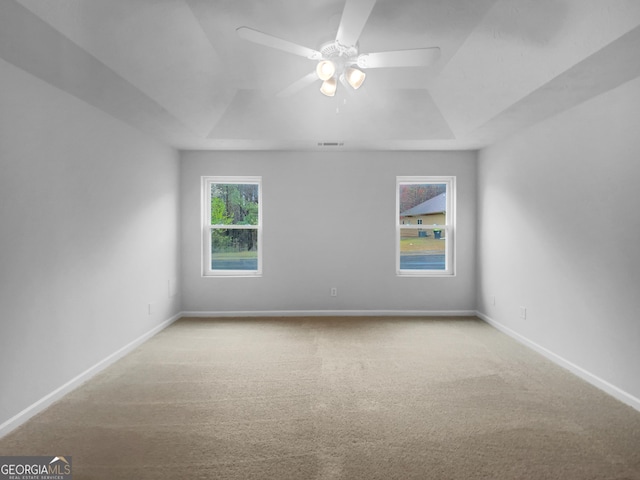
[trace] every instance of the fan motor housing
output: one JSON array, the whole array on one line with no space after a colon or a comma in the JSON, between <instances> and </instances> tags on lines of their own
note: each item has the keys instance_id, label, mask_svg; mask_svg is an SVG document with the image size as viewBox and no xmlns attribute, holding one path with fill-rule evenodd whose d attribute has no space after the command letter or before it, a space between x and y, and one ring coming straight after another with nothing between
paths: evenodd
<instances>
[{"instance_id":1,"label":"fan motor housing","mask_svg":"<svg viewBox=\"0 0 640 480\"><path fill-rule=\"evenodd\" d=\"M354 62L358 54L358 45L350 46L345 46L340 44L336 41L332 41L322 45L319 50L324 58L334 61L338 57L342 57Z\"/></svg>"}]
</instances>

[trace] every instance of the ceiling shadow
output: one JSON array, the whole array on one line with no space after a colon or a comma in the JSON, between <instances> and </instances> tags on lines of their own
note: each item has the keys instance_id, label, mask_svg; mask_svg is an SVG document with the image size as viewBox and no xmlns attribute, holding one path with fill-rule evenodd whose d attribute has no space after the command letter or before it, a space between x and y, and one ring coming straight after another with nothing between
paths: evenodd
<instances>
[{"instance_id":1,"label":"ceiling shadow","mask_svg":"<svg viewBox=\"0 0 640 480\"><path fill-rule=\"evenodd\" d=\"M514 40L533 46L538 45L542 46L547 44L555 38L562 30L568 15L568 8L565 0L520 0L503 8L494 15L488 15L484 21L484 26L493 32L497 36L509 37Z\"/></svg>"}]
</instances>

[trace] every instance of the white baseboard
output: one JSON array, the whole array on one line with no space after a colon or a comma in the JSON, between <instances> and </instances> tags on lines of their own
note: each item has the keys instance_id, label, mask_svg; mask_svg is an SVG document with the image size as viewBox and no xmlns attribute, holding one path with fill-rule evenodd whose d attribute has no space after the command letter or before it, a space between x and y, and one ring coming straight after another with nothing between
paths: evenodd
<instances>
[{"instance_id":1,"label":"white baseboard","mask_svg":"<svg viewBox=\"0 0 640 480\"><path fill-rule=\"evenodd\" d=\"M182 317L182 312L175 315L118 350L94 365L85 371L23 410L0 425L0 438L21 425L88 380L129 353L144 342Z\"/></svg>"},{"instance_id":2,"label":"white baseboard","mask_svg":"<svg viewBox=\"0 0 640 480\"><path fill-rule=\"evenodd\" d=\"M282 311L187 311L181 313L183 317L209 318L228 317L298 317L331 316L415 316L435 317L438 316L456 317L458 316L463 317L476 316L476 311L472 310L439 310L435 311L427 310L286 310Z\"/></svg>"},{"instance_id":3,"label":"white baseboard","mask_svg":"<svg viewBox=\"0 0 640 480\"><path fill-rule=\"evenodd\" d=\"M519 342L539 353L558 365L566 369L596 387L624 403L639 411L640 411L640 400L634 396L597 376L577 365L565 359L559 355L539 345L498 322L481 312L477 311L475 315L487 323Z\"/></svg>"}]
</instances>

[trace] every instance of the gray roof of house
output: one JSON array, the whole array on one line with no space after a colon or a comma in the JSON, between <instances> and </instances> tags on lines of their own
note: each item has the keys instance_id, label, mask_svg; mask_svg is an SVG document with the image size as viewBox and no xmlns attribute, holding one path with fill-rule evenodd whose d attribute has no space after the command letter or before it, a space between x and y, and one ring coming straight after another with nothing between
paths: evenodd
<instances>
[{"instance_id":1,"label":"gray roof of house","mask_svg":"<svg viewBox=\"0 0 640 480\"><path fill-rule=\"evenodd\" d=\"M410 216L424 215L445 212L446 210L446 193L442 193L428 200L401 213L400 214L401 217Z\"/></svg>"}]
</instances>

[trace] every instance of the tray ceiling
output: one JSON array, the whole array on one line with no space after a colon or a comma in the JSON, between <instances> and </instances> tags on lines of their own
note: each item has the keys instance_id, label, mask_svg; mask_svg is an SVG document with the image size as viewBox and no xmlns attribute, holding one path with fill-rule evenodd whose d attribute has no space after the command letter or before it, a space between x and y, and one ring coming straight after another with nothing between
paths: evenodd
<instances>
[{"instance_id":1,"label":"tray ceiling","mask_svg":"<svg viewBox=\"0 0 640 480\"><path fill-rule=\"evenodd\" d=\"M313 61L244 41L235 34L236 27L248 26L315 49L335 36L345 2L333 0L296 1L178 0L5 0L0 3L0 58L179 149L317 149L328 143L344 149L477 149L632 79L640 75L640 1L625 0L378 0L360 38L360 49L367 52L439 46L443 55L432 68L370 69L363 88L348 95L343 89L331 99L319 93L319 83L285 99L275 95L316 67Z\"/></svg>"}]
</instances>

